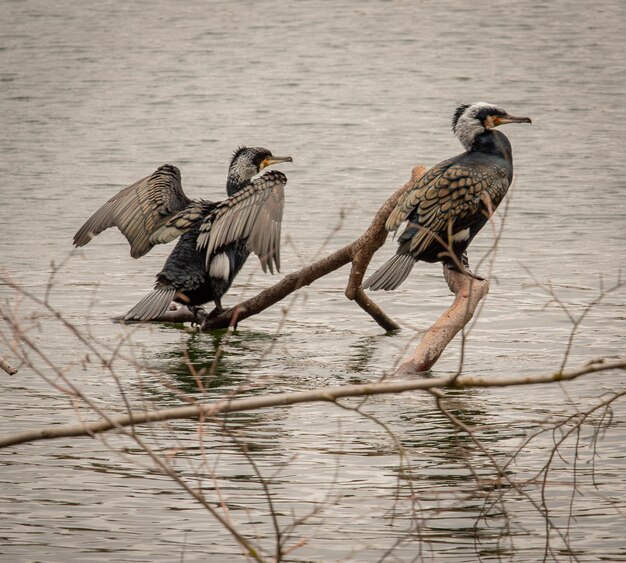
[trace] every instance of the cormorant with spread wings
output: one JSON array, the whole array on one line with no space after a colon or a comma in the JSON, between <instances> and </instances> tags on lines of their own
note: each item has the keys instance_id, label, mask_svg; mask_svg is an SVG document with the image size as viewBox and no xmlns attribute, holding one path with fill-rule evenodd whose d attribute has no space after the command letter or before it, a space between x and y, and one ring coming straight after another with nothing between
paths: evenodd
<instances>
[{"instance_id":1,"label":"cormorant with spread wings","mask_svg":"<svg viewBox=\"0 0 626 563\"><path fill-rule=\"evenodd\" d=\"M280 233L284 202L284 190L287 180L283 173L273 169L252 180L264 167L281 162L292 162L292 157L274 157L269 150L259 147L241 147L232 156L227 179L227 199L217 202L189 199L182 190L180 169L168 164L161 166L151 175L120 191L91 216L74 236L74 246L81 247L109 227L117 226L131 245L131 257L138 258L146 254L153 246L180 238L157 278L155 289L127 313L123 319L143 321L159 318L167 311L172 301L187 305L196 317L205 302L214 301L215 307L210 316L222 311L221 298L227 291L252 251L259 257L263 271L280 271Z\"/></svg>"}]
</instances>

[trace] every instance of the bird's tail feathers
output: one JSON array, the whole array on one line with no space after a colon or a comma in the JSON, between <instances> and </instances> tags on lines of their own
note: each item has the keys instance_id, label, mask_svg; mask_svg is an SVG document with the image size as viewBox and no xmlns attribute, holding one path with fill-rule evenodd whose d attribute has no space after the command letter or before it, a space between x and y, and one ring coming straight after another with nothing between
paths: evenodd
<instances>
[{"instance_id":1,"label":"bird's tail feathers","mask_svg":"<svg viewBox=\"0 0 626 563\"><path fill-rule=\"evenodd\" d=\"M368 278L362 285L363 289L379 290L381 289L386 291L396 289L409 275L415 263L414 258L409 254L396 254Z\"/></svg>"},{"instance_id":2,"label":"bird's tail feathers","mask_svg":"<svg viewBox=\"0 0 626 563\"><path fill-rule=\"evenodd\" d=\"M124 317L124 321L146 321L158 318L162 316L167 312L176 292L175 288L163 288L161 289L155 289L134 306Z\"/></svg>"}]
</instances>

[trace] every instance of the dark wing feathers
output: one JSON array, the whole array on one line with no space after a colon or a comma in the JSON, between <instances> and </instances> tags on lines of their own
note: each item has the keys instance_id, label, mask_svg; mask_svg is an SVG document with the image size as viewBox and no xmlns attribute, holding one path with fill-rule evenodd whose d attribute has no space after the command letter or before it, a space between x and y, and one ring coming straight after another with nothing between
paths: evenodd
<instances>
[{"instance_id":1,"label":"dark wing feathers","mask_svg":"<svg viewBox=\"0 0 626 563\"><path fill-rule=\"evenodd\" d=\"M284 187L287 182L286 176L279 171L274 170L267 172L255 180L248 186L229 198L217 204L214 211L205 218L201 226L197 246L199 250L206 249L207 261L219 247L248 237L248 249L259 256L263 270L273 272L280 269L280 257L279 253L281 225L284 205Z\"/></svg>"},{"instance_id":2,"label":"dark wing feathers","mask_svg":"<svg viewBox=\"0 0 626 563\"><path fill-rule=\"evenodd\" d=\"M146 254L155 244L172 240L174 231L163 232L173 215L183 210L193 202L182 191L180 170L176 167L167 164L160 167L151 175L122 190L108 201L86 221L74 236L74 245L80 247L86 245L92 238L108 228L116 225L126 238L131 246L131 257L138 258Z\"/></svg>"},{"instance_id":3,"label":"dark wing feathers","mask_svg":"<svg viewBox=\"0 0 626 563\"><path fill-rule=\"evenodd\" d=\"M410 247L413 254L421 254L438 237L447 241L448 233L455 234L477 221L477 213L481 207L488 213L493 211L502 200L509 186L508 172L505 168L473 166L471 167L449 161L443 161L426 172L417 182L415 186L404 194L386 221L386 229L393 232L410 216L411 228L420 227L412 238Z\"/></svg>"}]
</instances>

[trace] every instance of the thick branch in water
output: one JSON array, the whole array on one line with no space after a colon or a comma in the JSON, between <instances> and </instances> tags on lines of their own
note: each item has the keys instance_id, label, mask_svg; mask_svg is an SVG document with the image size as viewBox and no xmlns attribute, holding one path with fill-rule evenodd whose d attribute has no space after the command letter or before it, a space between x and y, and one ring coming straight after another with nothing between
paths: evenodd
<instances>
[{"instance_id":1,"label":"thick branch in water","mask_svg":"<svg viewBox=\"0 0 626 563\"><path fill-rule=\"evenodd\" d=\"M365 233L352 243L352 266L345 294L348 299L353 300L365 311L383 328L388 331L399 329L399 325L389 317L384 312L361 288L362 282L372 257L379 248L385 243L388 233L385 227L386 220L396 205L399 198L408 190L413 187L416 181L426 172L426 168L420 164L412 169L411 178L389 198L379 209Z\"/></svg>"},{"instance_id":2,"label":"thick branch in water","mask_svg":"<svg viewBox=\"0 0 626 563\"><path fill-rule=\"evenodd\" d=\"M364 276L374 253L383 245L387 237L385 222L398 200L427 170L419 164L412 171L411 178L381 206L366 231L355 241L330 255L286 276L273 286L263 291L256 296L214 317L205 319L202 326L203 330L228 327L260 312L280 301L294 291L351 262L352 266L345 293L348 299L353 300L383 328L388 331L400 328L361 288ZM444 268L444 276L450 289L456 296L452 305L426 332L412 356L401 365L397 373L403 376L409 376L431 369L451 341L471 319L480 301L489 292L489 283L484 280L477 280L458 272ZM184 306L175 311L169 311L159 322L189 322L194 320L192 315Z\"/></svg>"},{"instance_id":3,"label":"thick branch in water","mask_svg":"<svg viewBox=\"0 0 626 563\"><path fill-rule=\"evenodd\" d=\"M399 199L427 171L423 165L413 167L411 177L406 183L387 199L377 212L366 231L355 241L330 255L288 275L273 286L246 301L211 318L205 318L202 326L203 330L228 327L256 314L277 303L296 290L351 262L352 266L345 292L346 298L353 300L383 328L388 331L399 329L399 325L392 319L361 289L364 276L374 253L384 244L388 234L385 228L385 222ZM444 276L450 289L456 296L452 305L426 332L412 356L401 365L397 372L401 376L414 375L431 369L451 341L471 319L480 301L489 292L489 283L484 280L476 280L459 272L444 268ZM157 322L190 322L195 319L185 306L169 312Z\"/></svg>"},{"instance_id":4,"label":"thick branch in water","mask_svg":"<svg viewBox=\"0 0 626 563\"><path fill-rule=\"evenodd\" d=\"M397 375L405 377L428 371L437 361L447 346L471 319L481 299L485 297L489 290L489 282L485 280L478 280L459 272L444 267L444 276L450 289L455 295L454 302L426 332L410 358L401 364L396 373Z\"/></svg>"}]
</instances>

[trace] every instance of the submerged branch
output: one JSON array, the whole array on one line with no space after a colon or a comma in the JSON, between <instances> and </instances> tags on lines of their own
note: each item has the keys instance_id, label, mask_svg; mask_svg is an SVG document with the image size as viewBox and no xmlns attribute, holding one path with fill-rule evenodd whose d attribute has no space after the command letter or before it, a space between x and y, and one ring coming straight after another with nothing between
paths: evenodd
<instances>
[{"instance_id":1,"label":"submerged branch","mask_svg":"<svg viewBox=\"0 0 626 563\"><path fill-rule=\"evenodd\" d=\"M457 388L476 387L500 387L550 383L571 380L586 374L616 369L626 369L626 359L612 361L596 360L573 370L547 374L499 377L497 378L465 375L459 376L455 375L430 379L396 380L377 383L331 387L308 391L285 393L221 401L213 404L188 406L175 408L131 413L116 417L110 417L93 422L50 426L7 436L0 438L0 448L40 440L66 437L91 436L122 427L176 419L205 419L225 413L239 412L274 407L282 407L301 403L316 402L334 402L342 398L408 392L406 391L441 389L451 387Z\"/></svg>"},{"instance_id":2,"label":"submerged branch","mask_svg":"<svg viewBox=\"0 0 626 563\"><path fill-rule=\"evenodd\" d=\"M345 292L347 298L354 301L386 331L392 331L401 328L361 288L364 276L375 252L385 243L388 233L385 227L386 220L396 205L398 200L427 171L423 165L413 167L410 179L392 194L378 210L365 232L356 240L326 257L286 276L276 284L253 297L213 317L205 317L202 323L202 330L208 330L236 326L238 322L263 311L302 287L309 285L318 279L351 262L352 266ZM454 302L426 332L412 356L399 367L397 375L407 376L429 370L437 361L447 346L472 318L480 301L486 296L489 290L489 281L477 280L459 272L444 268L444 276L450 289L456 296ZM195 318L185 306L169 312L155 322L192 322Z\"/></svg>"}]
</instances>

